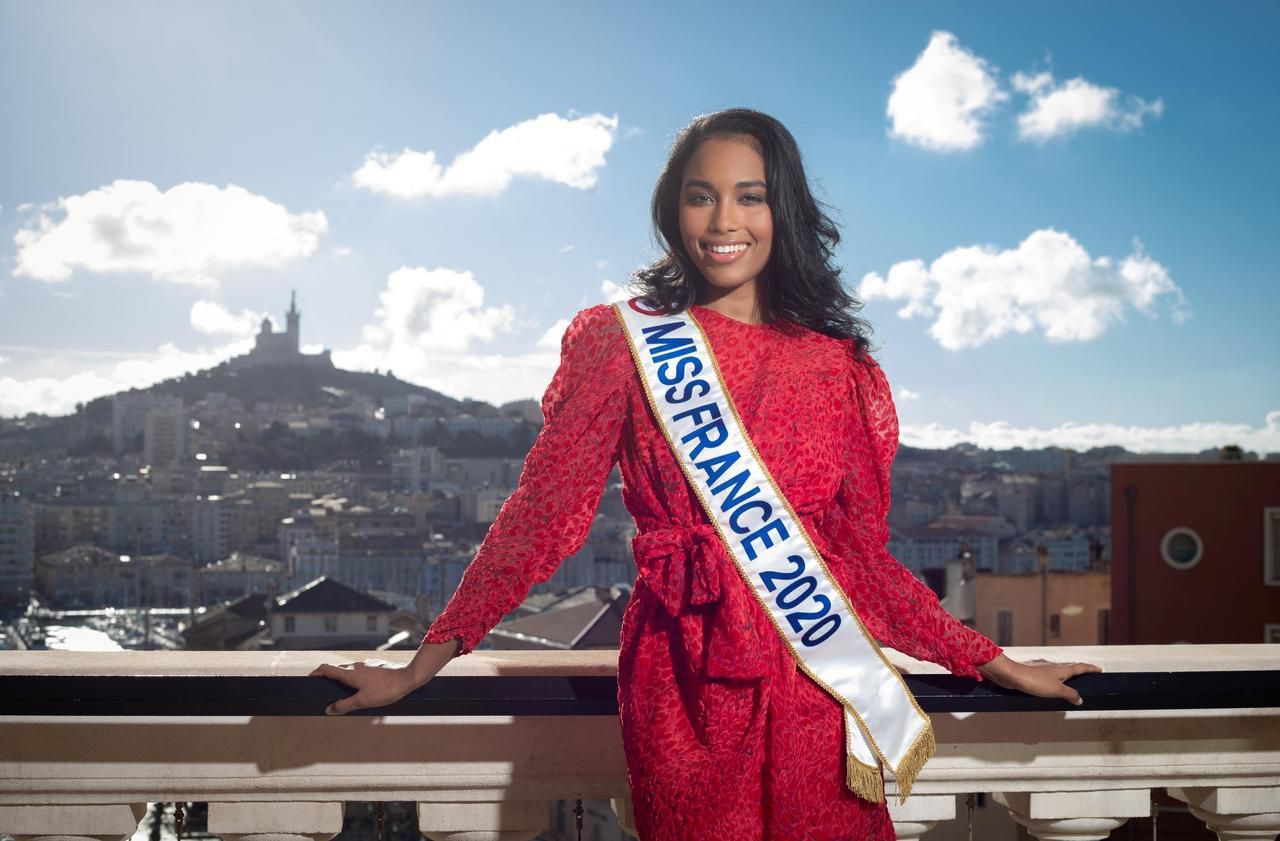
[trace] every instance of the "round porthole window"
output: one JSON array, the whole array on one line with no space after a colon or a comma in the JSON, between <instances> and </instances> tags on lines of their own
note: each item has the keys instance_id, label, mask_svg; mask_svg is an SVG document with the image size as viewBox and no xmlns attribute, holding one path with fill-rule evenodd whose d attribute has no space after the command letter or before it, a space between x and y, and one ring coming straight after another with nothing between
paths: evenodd
<instances>
[{"instance_id":1,"label":"round porthole window","mask_svg":"<svg viewBox=\"0 0 1280 841\"><path fill-rule=\"evenodd\" d=\"M1183 527L1178 527L1168 531L1163 538L1161 546L1161 552L1165 562L1175 569L1182 570L1189 569L1198 563L1203 553L1203 544L1200 538L1193 530Z\"/></svg>"}]
</instances>

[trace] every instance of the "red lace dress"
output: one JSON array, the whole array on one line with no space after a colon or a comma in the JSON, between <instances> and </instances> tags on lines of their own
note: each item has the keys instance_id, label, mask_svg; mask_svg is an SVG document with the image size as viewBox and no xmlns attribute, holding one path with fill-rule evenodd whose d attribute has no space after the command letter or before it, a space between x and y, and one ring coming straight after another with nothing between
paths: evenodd
<instances>
[{"instance_id":1,"label":"red lace dress","mask_svg":"<svg viewBox=\"0 0 1280 841\"><path fill-rule=\"evenodd\" d=\"M527 457L518 487L506 501L449 603L427 631L425 642L445 642L460 636L464 655L586 540L613 464L620 463L624 502L638 525L633 547L638 576L621 631L618 687L621 725L637 828L643 841L699 841L705 839L804 841L894 839L887 804L862 800L845 787L845 742L840 704L800 670L737 572L650 412L620 324L607 304L579 311L563 335L561 364L541 400L545 424ZM698 305L691 310L707 335L728 389L760 454L872 635L883 645L982 681L976 668L1003 650L944 611L934 593L887 552L890 466L898 445L898 423L889 387L881 368L868 357L855 359L853 345L782 320L754 326Z\"/></svg>"}]
</instances>

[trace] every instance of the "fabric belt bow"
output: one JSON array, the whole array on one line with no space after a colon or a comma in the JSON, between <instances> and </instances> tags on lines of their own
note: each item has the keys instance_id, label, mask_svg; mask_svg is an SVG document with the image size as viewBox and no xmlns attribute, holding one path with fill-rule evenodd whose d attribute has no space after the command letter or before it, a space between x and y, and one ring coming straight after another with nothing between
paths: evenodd
<instances>
[{"instance_id":1,"label":"fabric belt bow","mask_svg":"<svg viewBox=\"0 0 1280 841\"><path fill-rule=\"evenodd\" d=\"M769 653L775 649L761 638L755 615L759 610L713 524L706 523L694 526L665 527L635 535L632 545L639 575L677 623L682 643L692 665L697 668L700 662L707 676L719 678L758 678L769 673ZM702 623L691 621L681 615L702 612L688 608L712 604L709 617L711 628L709 638L703 635ZM702 652L704 639L708 639L706 650Z\"/></svg>"}]
</instances>

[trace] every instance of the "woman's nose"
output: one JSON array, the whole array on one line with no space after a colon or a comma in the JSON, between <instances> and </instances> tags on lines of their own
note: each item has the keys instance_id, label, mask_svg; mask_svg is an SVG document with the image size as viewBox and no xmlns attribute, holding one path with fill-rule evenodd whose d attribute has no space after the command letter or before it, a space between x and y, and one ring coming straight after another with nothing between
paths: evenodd
<instances>
[{"instance_id":1,"label":"woman's nose","mask_svg":"<svg viewBox=\"0 0 1280 841\"><path fill-rule=\"evenodd\" d=\"M736 212L731 206L724 204L720 204L713 215L712 220L713 225L717 231L724 232L733 231L737 229L736 218Z\"/></svg>"}]
</instances>

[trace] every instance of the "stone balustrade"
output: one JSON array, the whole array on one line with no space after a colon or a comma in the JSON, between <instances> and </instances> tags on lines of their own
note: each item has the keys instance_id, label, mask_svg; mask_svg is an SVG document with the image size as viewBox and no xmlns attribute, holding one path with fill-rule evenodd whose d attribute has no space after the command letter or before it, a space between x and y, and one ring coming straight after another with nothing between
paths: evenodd
<instances>
[{"instance_id":1,"label":"stone balustrade","mask_svg":"<svg viewBox=\"0 0 1280 841\"><path fill-rule=\"evenodd\" d=\"M0 651L0 829L20 840L120 839L133 833L149 801L209 802L208 830L228 840L328 839L341 829L343 801L410 801L418 803L420 830L431 840L531 839L547 827L550 800L612 800L623 828L633 830L616 704L616 651L548 652L477 652L451 662L433 681L393 706L336 717L323 716L323 706L347 691L324 679L306 677L317 663L362 659L407 660L412 652L114 652ZM1101 839L1133 817L1149 815L1152 790L1166 790L1223 839L1274 839L1280 831L1280 646L1243 644L1006 648L1013 660L1089 661L1105 670L1071 680L1086 699L1083 708L945 674L941 668L886 649L935 725L938 748L903 806L889 777L890 808L899 839L914 839L957 817L968 793L985 791L1037 839Z\"/></svg>"}]
</instances>

